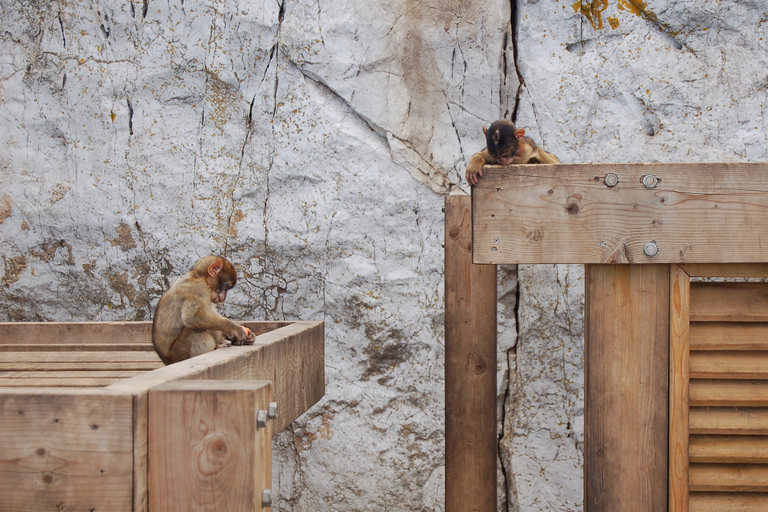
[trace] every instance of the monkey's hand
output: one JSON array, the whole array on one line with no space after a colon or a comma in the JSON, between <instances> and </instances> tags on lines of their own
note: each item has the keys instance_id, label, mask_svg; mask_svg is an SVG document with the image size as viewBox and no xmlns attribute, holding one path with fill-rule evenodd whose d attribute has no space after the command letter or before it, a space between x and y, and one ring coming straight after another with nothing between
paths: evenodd
<instances>
[{"instance_id":1,"label":"monkey's hand","mask_svg":"<svg viewBox=\"0 0 768 512\"><path fill-rule=\"evenodd\" d=\"M232 344L237 346L246 345L252 345L255 340L255 336L251 330L246 327L240 326L241 332L234 334L228 337L232 340Z\"/></svg>"},{"instance_id":2,"label":"monkey's hand","mask_svg":"<svg viewBox=\"0 0 768 512\"><path fill-rule=\"evenodd\" d=\"M483 176L482 171L483 165L487 162L481 151L473 155L470 160L466 172L465 176L469 185L472 186L476 185L478 181L478 176L481 177Z\"/></svg>"}]
</instances>

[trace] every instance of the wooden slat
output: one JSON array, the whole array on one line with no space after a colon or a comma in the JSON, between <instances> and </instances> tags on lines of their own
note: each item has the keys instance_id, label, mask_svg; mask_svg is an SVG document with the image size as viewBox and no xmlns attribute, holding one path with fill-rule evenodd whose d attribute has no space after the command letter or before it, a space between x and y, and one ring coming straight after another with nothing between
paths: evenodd
<instances>
[{"instance_id":1,"label":"wooden slat","mask_svg":"<svg viewBox=\"0 0 768 512\"><path fill-rule=\"evenodd\" d=\"M709 164L606 164L485 166L484 175L473 189L474 262L489 264L547 263L768 263L768 246L762 239L768 230L768 163L714 163ZM640 182L646 174L654 174L660 181L655 188L648 189ZM612 188L604 185L604 175L615 172L619 178L619 184ZM657 242L658 253L652 257L644 255L644 246L651 241Z\"/></svg>"},{"instance_id":2,"label":"wooden slat","mask_svg":"<svg viewBox=\"0 0 768 512\"><path fill-rule=\"evenodd\" d=\"M700 351L690 353L690 372L691 378L698 379L768 379L768 352L756 351Z\"/></svg>"},{"instance_id":3,"label":"wooden slat","mask_svg":"<svg viewBox=\"0 0 768 512\"><path fill-rule=\"evenodd\" d=\"M691 284L691 296L690 313L692 321L764 322L768 320L768 283L761 283L701 282Z\"/></svg>"},{"instance_id":4,"label":"wooden slat","mask_svg":"<svg viewBox=\"0 0 768 512\"><path fill-rule=\"evenodd\" d=\"M768 323L708 322L692 322L690 330L690 336L691 350L768 350Z\"/></svg>"},{"instance_id":5,"label":"wooden slat","mask_svg":"<svg viewBox=\"0 0 768 512\"><path fill-rule=\"evenodd\" d=\"M727 436L713 435L695 435L690 437L689 448L689 458L691 462L706 463L768 463L768 436L736 435Z\"/></svg>"},{"instance_id":6,"label":"wooden slat","mask_svg":"<svg viewBox=\"0 0 768 512\"><path fill-rule=\"evenodd\" d=\"M257 415L260 410L267 411L272 395L271 383L266 381L207 381L196 380L167 383L149 391L149 509L153 511L184 512L199 510L262 511L262 494L264 489L271 487L271 453L272 419L262 427L257 426Z\"/></svg>"},{"instance_id":7,"label":"wooden slat","mask_svg":"<svg viewBox=\"0 0 768 512\"><path fill-rule=\"evenodd\" d=\"M768 408L722 407L691 407L689 415L689 428L691 434L718 434L727 435L731 434L742 435L768 435Z\"/></svg>"},{"instance_id":8,"label":"wooden slat","mask_svg":"<svg viewBox=\"0 0 768 512\"><path fill-rule=\"evenodd\" d=\"M151 345L151 322L147 321L139 322L128 321L120 322L0 322L0 345L7 344L47 345L58 344L96 344L109 343L114 344L127 343L131 344L140 343ZM292 322L244 322L257 336L290 325Z\"/></svg>"},{"instance_id":9,"label":"wooden slat","mask_svg":"<svg viewBox=\"0 0 768 512\"><path fill-rule=\"evenodd\" d=\"M0 344L0 352L90 352L94 351L99 352L131 351L152 352L154 349L151 343L124 343L116 344L102 343L80 344L73 344L55 343L50 345L32 344Z\"/></svg>"},{"instance_id":10,"label":"wooden slat","mask_svg":"<svg viewBox=\"0 0 768 512\"><path fill-rule=\"evenodd\" d=\"M668 460L669 354L670 270L668 265L587 265L585 287L585 510L656 512L666 508L668 475L665 470Z\"/></svg>"},{"instance_id":11,"label":"wooden slat","mask_svg":"<svg viewBox=\"0 0 768 512\"><path fill-rule=\"evenodd\" d=\"M40 377L55 378L70 378L93 377L114 378L119 379L132 377L136 375L140 375L146 372L139 370L112 370L90 371L0 371L0 378L22 380L28 378L36 378Z\"/></svg>"},{"instance_id":12,"label":"wooden slat","mask_svg":"<svg viewBox=\"0 0 768 512\"><path fill-rule=\"evenodd\" d=\"M55 370L70 371L84 371L88 370L92 371L111 370L139 370L148 371L164 367L163 362L157 361L135 361L113 362L88 361L84 362L33 362L21 361L19 362L0 362L0 371L51 371Z\"/></svg>"},{"instance_id":13,"label":"wooden slat","mask_svg":"<svg viewBox=\"0 0 768 512\"><path fill-rule=\"evenodd\" d=\"M764 512L768 511L768 494L758 493L691 493L689 512Z\"/></svg>"},{"instance_id":14,"label":"wooden slat","mask_svg":"<svg viewBox=\"0 0 768 512\"><path fill-rule=\"evenodd\" d=\"M27 378L23 380L19 379L14 379L0 378L0 387L96 387L105 387L121 380L121 378L109 377L81 377L53 378L41 376Z\"/></svg>"},{"instance_id":15,"label":"wooden slat","mask_svg":"<svg viewBox=\"0 0 768 512\"><path fill-rule=\"evenodd\" d=\"M762 464L691 464L689 474L690 481L689 485L691 492L699 491L704 492L721 491L740 492L768 492L768 465Z\"/></svg>"},{"instance_id":16,"label":"wooden slat","mask_svg":"<svg viewBox=\"0 0 768 512\"><path fill-rule=\"evenodd\" d=\"M768 277L768 264L734 264L723 263L719 264L685 264L681 265L684 271L689 275L693 277L726 277L737 278L760 277Z\"/></svg>"},{"instance_id":17,"label":"wooden slat","mask_svg":"<svg viewBox=\"0 0 768 512\"><path fill-rule=\"evenodd\" d=\"M43 389L27 388L18 390L6 388L0 394L0 499L0 507L4 511L44 512L65 510L127 512L132 512L133 464L132 450L133 440L131 419L133 412L132 396L94 389Z\"/></svg>"},{"instance_id":18,"label":"wooden slat","mask_svg":"<svg viewBox=\"0 0 768 512\"><path fill-rule=\"evenodd\" d=\"M495 512L497 505L496 495L497 481L496 358L496 266L471 265L471 221L470 198L466 196L445 196L445 343L446 475L445 512Z\"/></svg>"},{"instance_id":19,"label":"wooden slat","mask_svg":"<svg viewBox=\"0 0 768 512\"><path fill-rule=\"evenodd\" d=\"M691 380L689 398L691 406L734 406L763 407L768 406L768 381L748 380L739 381L717 380L697 380Z\"/></svg>"},{"instance_id":20,"label":"wooden slat","mask_svg":"<svg viewBox=\"0 0 768 512\"><path fill-rule=\"evenodd\" d=\"M687 512L689 492L688 485L689 450L689 390L690 326L689 319L690 277L678 265L670 265L670 353L669 376L670 380L669 413L669 512Z\"/></svg>"},{"instance_id":21,"label":"wooden slat","mask_svg":"<svg viewBox=\"0 0 768 512\"><path fill-rule=\"evenodd\" d=\"M155 352L130 351L124 352L64 352L36 351L34 352L4 352L0 353L0 364L5 364L17 362L40 362L42 363L51 362L156 362L160 360Z\"/></svg>"}]
</instances>

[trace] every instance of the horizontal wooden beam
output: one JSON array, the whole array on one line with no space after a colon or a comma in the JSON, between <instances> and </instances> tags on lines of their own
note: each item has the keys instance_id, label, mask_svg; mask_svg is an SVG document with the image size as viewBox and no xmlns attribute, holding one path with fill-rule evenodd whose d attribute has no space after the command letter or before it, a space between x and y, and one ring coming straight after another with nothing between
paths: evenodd
<instances>
[{"instance_id":1,"label":"horizontal wooden beam","mask_svg":"<svg viewBox=\"0 0 768 512\"><path fill-rule=\"evenodd\" d=\"M473 229L473 262L477 264L570 263L768 263L768 163L712 163L708 164L606 164L487 166L472 195Z\"/></svg>"}]
</instances>

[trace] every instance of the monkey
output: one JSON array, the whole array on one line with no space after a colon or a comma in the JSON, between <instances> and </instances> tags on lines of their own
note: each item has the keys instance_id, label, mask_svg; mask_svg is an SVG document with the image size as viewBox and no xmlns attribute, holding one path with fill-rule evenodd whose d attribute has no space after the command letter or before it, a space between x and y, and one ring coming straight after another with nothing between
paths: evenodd
<instances>
[{"instance_id":1,"label":"monkey","mask_svg":"<svg viewBox=\"0 0 768 512\"><path fill-rule=\"evenodd\" d=\"M534 163L551 164L561 163L559 159L554 155L537 146L531 138L525 135L525 129L517 129L512 121L502 119L493 122L489 128L483 127L483 132L486 136L487 147L481 151L474 154L471 158L466 171L466 178L469 185L474 186L478 181L478 176L482 178L482 168L484 164L499 165L522 164Z\"/></svg>"},{"instance_id":2,"label":"monkey","mask_svg":"<svg viewBox=\"0 0 768 512\"><path fill-rule=\"evenodd\" d=\"M218 313L215 305L225 301L228 291L236 285L237 274L233 265L227 260L219 256L210 255L199 259L188 273L174 282L161 298L156 308L152 328L152 342L157 353L166 365L180 361L221 348L236 345L249 345L254 343L256 336L248 329L235 323Z\"/></svg>"}]
</instances>

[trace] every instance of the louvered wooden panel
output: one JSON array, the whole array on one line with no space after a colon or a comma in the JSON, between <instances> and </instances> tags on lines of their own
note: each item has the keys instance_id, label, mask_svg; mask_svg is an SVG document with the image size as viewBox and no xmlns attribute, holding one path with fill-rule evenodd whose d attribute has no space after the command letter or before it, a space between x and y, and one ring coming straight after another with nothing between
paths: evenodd
<instances>
[{"instance_id":1,"label":"louvered wooden panel","mask_svg":"<svg viewBox=\"0 0 768 512\"><path fill-rule=\"evenodd\" d=\"M670 338L671 354L677 355L671 371L670 401L670 450L676 450L676 456L670 458L670 492L669 511L674 512L768 512L768 283L738 282L694 282L679 268L672 268L672 283L677 282L679 307L671 309L672 318L678 317ZM756 268L755 276L763 270Z\"/></svg>"}]
</instances>

